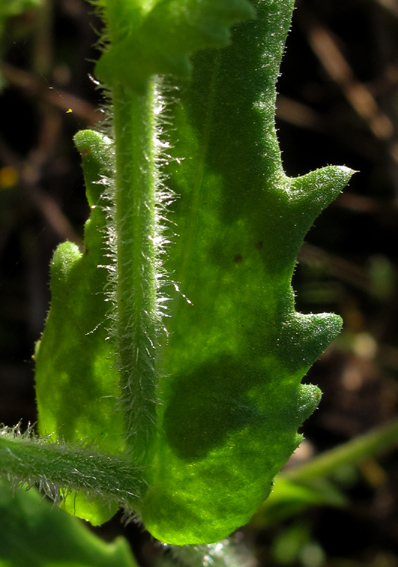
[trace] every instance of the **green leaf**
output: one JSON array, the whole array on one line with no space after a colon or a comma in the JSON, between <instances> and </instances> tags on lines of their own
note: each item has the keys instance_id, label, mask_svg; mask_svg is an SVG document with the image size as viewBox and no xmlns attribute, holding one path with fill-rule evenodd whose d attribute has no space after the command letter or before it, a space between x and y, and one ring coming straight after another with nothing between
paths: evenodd
<instances>
[{"instance_id":1,"label":"green leaf","mask_svg":"<svg viewBox=\"0 0 398 567\"><path fill-rule=\"evenodd\" d=\"M37 388L41 435L53 434L73 443L87 439L102 453L142 462L148 489L137 508L151 534L163 541L180 545L216 542L247 522L270 491L274 477L302 439L296 430L319 403L320 391L314 386L300 384L307 370L341 329L340 317L331 314L307 315L296 313L291 278L303 238L320 212L337 196L353 174L347 167L328 167L292 180L284 174L274 125L275 87L294 0L253 0L258 18L234 29L232 46L220 52L208 49L194 56L192 80L179 83L178 101L168 100L169 112L162 126L150 77L154 73L190 74L187 56L196 49L225 45L230 24L254 12L244 0L120 2L103 1L111 44L98 65L99 76L109 83L115 107L115 147L104 137L89 132L78 134L77 145L82 154L91 218L86 226L84 253L68 242L56 251L52 265L52 304L43 338L37 352ZM165 172L177 197L168 214L177 234L162 267L174 281L167 338L159 345L157 300L161 299L156 281L156 194L160 200ZM100 501L89 509L78 500L69 508L97 523L112 515ZM116 188L112 194L113 152L116 147ZM162 129L171 118L172 126L163 138ZM108 341L113 318L118 329ZM159 172L159 162L173 164ZM116 214L107 214L115 199ZM117 239L117 255L109 241ZM114 268L120 277L108 278Z\"/></svg>"},{"instance_id":2,"label":"green leaf","mask_svg":"<svg viewBox=\"0 0 398 567\"><path fill-rule=\"evenodd\" d=\"M118 3L116 14L113 0L103 0L110 37L112 43L102 56L96 66L96 72L99 78L110 86L119 83L141 92L150 76L157 74L172 74L187 77L191 74L190 54L200 49L224 47L230 42L230 26L244 19L253 18L255 13L248 0L158 0L149 4L152 8L146 12L145 7L148 2L134 2L127 0ZM123 26L119 23L121 19L120 10L124 10L127 21Z\"/></svg>"},{"instance_id":3,"label":"green leaf","mask_svg":"<svg viewBox=\"0 0 398 567\"><path fill-rule=\"evenodd\" d=\"M74 443L88 441L96 446L97 450L107 453L121 453L125 447L123 414L116 407L119 396L118 373L114 366L115 361L114 346L109 338L109 315L110 303L107 296L108 271L114 267L107 251L106 240L112 236L106 233L109 200L104 194L111 172L111 141L94 132L86 131L76 135L76 144L82 156L88 202L91 210L91 218L86 222L84 249L83 253L70 241L60 245L54 255L51 265L51 286L52 300L44 334L36 349L36 388L39 417L39 433L44 436L51 435ZM88 504L83 496L78 496L77 500L72 496L67 499L66 507L95 524L102 523L116 512L117 506L110 509L106 503Z\"/></svg>"},{"instance_id":4,"label":"green leaf","mask_svg":"<svg viewBox=\"0 0 398 567\"><path fill-rule=\"evenodd\" d=\"M39 431L41 435L51 435L73 444L86 440L103 453L128 453L137 438L141 452L140 459L148 450L141 441L151 439L144 418L151 422L156 412L156 399L149 394L150 388L144 387L139 397L137 385L130 387L132 374L139 383L151 382L154 372L145 354L155 342L157 314L153 312L156 301L155 260L146 250L153 249L152 223L143 221L144 211L152 221L155 217L155 202L138 204L134 200L150 193L149 186L155 179L154 171L148 166L155 148L152 129L153 113L150 118L142 115L141 108L153 109L144 96L126 95L124 79L126 72L124 68L108 78L113 87L117 106L116 146L121 143L115 161L115 187L108 180L113 174L113 158L114 148L106 138L92 132L79 133L75 141L82 154L88 201L92 209L91 217L86 226L83 253L70 243L64 243L55 252L51 267L52 302L43 337L36 350L36 383L39 417ZM131 34L142 28L141 38L149 51L154 47L158 60L167 50L184 61L192 51L205 47L225 44L229 38L229 26L253 12L247 0L219 1L214 3L197 1L173 2L97 2L103 6L112 46L104 55L106 61ZM65 508L96 524L101 523L115 512L105 502L87 503L84 495L73 495L66 500ZM111 69L120 67L119 56L123 55L127 65L138 57L129 57L134 46L127 44L111 63ZM144 363L137 367L148 376L130 372L130 355L144 358ZM144 69L144 79L138 81L144 90L156 69L142 65L138 69ZM133 203L134 237L125 231L133 228L130 217L119 203L117 197L123 205ZM131 131L138 134L136 140L130 140L130 125L134 104L136 121ZM142 257L153 281L148 282L142 271L139 262ZM122 269L128 273L133 260L134 281L126 281ZM147 289L153 290L153 307L145 301ZM136 190L131 192L129 173L133 173ZM127 303L142 307L140 312L128 309ZM121 367L121 374L130 374L123 382L116 366ZM108 274L115 270L117 276L112 280ZM121 162L128 167L118 171ZM160 35L153 42L158 26ZM119 302L119 309L115 315L114 306ZM122 142L118 138L118 132L122 132ZM169 30L172 20L176 27ZM111 242L118 240L116 248ZM141 324L144 319L149 325Z\"/></svg>"},{"instance_id":5,"label":"green leaf","mask_svg":"<svg viewBox=\"0 0 398 567\"><path fill-rule=\"evenodd\" d=\"M294 481L284 477L282 473L276 477L272 491L269 497L261 506L251 521L251 525L263 528L266 526L273 525L300 513L312 506L329 506L340 507L347 504L347 499L332 483L322 478L316 479L311 482L304 482Z\"/></svg>"},{"instance_id":6,"label":"green leaf","mask_svg":"<svg viewBox=\"0 0 398 567\"><path fill-rule=\"evenodd\" d=\"M19 489L14 496L7 481L0 480L0 566L9 567L136 567L136 563L132 555L126 540L119 538L112 543L105 543L92 533L80 521L61 511L55 509L50 503L43 501L43 497L33 488L29 492Z\"/></svg>"},{"instance_id":7,"label":"green leaf","mask_svg":"<svg viewBox=\"0 0 398 567\"><path fill-rule=\"evenodd\" d=\"M178 196L170 216L178 226L175 242L170 248L167 268L185 295L174 296L170 307L169 338L162 351L161 423L154 479L145 497L142 513L145 525L155 537L178 545L217 541L247 522L269 493L274 476L301 441L296 428L315 410L321 394L315 386L299 384L310 366L340 330L340 317L331 314L303 315L295 312L291 277L304 236L321 210L337 196L353 173L346 168L327 167L294 180L283 173L274 125L275 87L283 48L293 6L293 1L257 1L257 19L236 28L231 46L220 53L210 51L195 55L193 81L180 86L181 101L174 105L173 121L177 126L173 154L178 159L170 170L172 188Z\"/></svg>"}]
</instances>

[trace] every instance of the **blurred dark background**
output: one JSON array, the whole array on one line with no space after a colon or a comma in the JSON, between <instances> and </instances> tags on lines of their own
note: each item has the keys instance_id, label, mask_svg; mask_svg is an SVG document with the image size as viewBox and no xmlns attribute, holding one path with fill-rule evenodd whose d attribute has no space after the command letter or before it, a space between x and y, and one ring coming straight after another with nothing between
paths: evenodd
<instances>
[{"instance_id":1,"label":"blurred dark background","mask_svg":"<svg viewBox=\"0 0 398 567\"><path fill-rule=\"evenodd\" d=\"M398 415L398 296L397 290L398 244L398 0L298 0L278 88L277 125L286 173L296 176L330 163L346 165L358 171L343 194L320 217L306 239L294 277L298 309L304 312L336 311L344 317L344 332L310 371L308 381L318 384L325 393L320 408L303 427L306 438L301 455L316 455L384 423ZM0 420L10 426L22 419L23 426L35 421L32 355L35 341L39 338L49 304L48 268L54 248L65 239L81 242L84 222L88 215L79 160L71 139L76 131L92 125L102 117L96 109L103 99L90 78L96 53L94 48L100 23L85 0L44 0L41 7L9 20L5 30L0 111ZM339 481L350 503L344 508L318 507L271 528L250 525L241 533L260 565L304 567L398 567L398 453L396 449L342 472ZM148 536L131 526L124 530L117 519L101 531L107 539L124 532L144 565L150 565L157 553Z\"/></svg>"}]
</instances>

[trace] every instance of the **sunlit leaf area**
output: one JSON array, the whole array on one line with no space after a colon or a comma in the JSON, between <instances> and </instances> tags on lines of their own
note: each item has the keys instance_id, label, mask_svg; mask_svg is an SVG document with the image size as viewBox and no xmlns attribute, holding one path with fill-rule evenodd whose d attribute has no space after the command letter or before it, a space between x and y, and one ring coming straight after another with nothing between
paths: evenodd
<instances>
[{"instance_id":1,"label":"sunlit leaf area","mask_svg":"<svg viewBox=\"0 0 398 567\"><path fill-rule=\"evenodd\" d=\"M195 550L195 559L184 546L177 551L159 543L134 520L127 524L121 511L101 527L88 527L47 502L56 488L50 484L41 486L41 495L20 485L14 498L6 479L0 483L0 567L181 566L223 567L221 555L234 546L229 565L268 567L398 567L398 145L398 2L394 0L297 0L277 88L276 124L285 172L293 178L330 164L344 165L356 171L348 186L316 220L301 249L293 277L296 310L304 314L332 312L343 317L343 330L302 380L306 384L315 384L323 393L319 407L300 429L305 438L275 481L273 492L247 525L237 530L228 541ZM85 222L91 212L85 196L81 158L72 141L77 131L99 125L106 101L95 77L94 63L100 55L95 46L102 23L86 0L0 1L0 89L0 421L18 434L37 422L33 356L36 342L40 339L50 304L49 267L56 246L67 239L82 250ZM179 394L168 394L177 409L164 411L166 432L176 457L197 459L224 439L217 417L206 411L200 417L210 432L201 437L194 431L192 444L180 444L182 397L189 412L195 412L198 394L212 383L212 369L200 351L202 334L217 319L231 351L241 352L222 326L224 314L239 309L248 326L256 311L252 294L264 291L252 281L248 287L248 300L238 291L218 307L217 315L209 315L188 332L184 322L170 334L170 344L185 345L181 359L170 359L169 366L189 367L188 356L202 369L191 373L193 388L181 387ZM208 288L205 262L188 290L177 290L180 304L217 293L222 274ZM233 264L224 270L241 270L245 233L251 237L252 225L231 231ZM104 62L105 76L124 76L116 50ZM241 393L238 372L221 358L216 360L225 376L232 375L232 390ZM71 391L61 402L73 407L77 424L82 400ZM179 91L169 85L165 105L178 110ZM210 234L222 234L212 217L201 224ZM93 267L90 260L75 273L76 282ZM226 407L228 426L234 431L236 414ZM185 269L177 254L171 269L177 274ZM254 373L254 355L242 371ZM165 449L165 479L171 457ZM261 441L263 437L245 441L247 447ZM66 424L57 435L69 438ZM176 235L168 246L182 246ZM257 242L253 255L262 251L263 243ZM101 415L97 415L100 431L105 428ZM180 60L165 72L176 72ZM103 442L113 446L116 441L111 437ZM180 137L170 140L178 149ZM112 412L105 415L114 427ZM252 344L261 345L261 338L255 337ZM248 269L255 277L256 263ZM175 219L180 214L177 197Z\"/></svg>"}]
</instances>

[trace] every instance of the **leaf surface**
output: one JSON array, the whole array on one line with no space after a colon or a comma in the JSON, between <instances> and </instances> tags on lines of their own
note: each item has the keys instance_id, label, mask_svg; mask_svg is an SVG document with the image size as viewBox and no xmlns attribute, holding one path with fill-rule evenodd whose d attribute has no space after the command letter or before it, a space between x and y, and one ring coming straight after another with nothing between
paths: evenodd
<instances>
[{"instance_id":1,"label":"leaf surface","mask_svg":"<svg viewBox=\"0 0 398 567\"><path fill-rule=\"evenodd\" d=\"M112 543L106 543L96 536L82 523L64 512L57 510L48 502L44 501L41 495L34 488L27 492L22 490L13 495L7 482L0 479L0 566L11 567L84 567L137 567L127 543L123 538L119 538Z\"/></svg>"},{"instance_id":2,"label":"leaf surface","mask_svg":"<svg viewBox=\"0 0 398 567\"><path fill-rule=\"evenodd\" d=\"M86 222L84 251L80 252L76 245L67 241L60 245L54 255L51 265L51 288L52 300L44 334L36 349L36 389L39 417L39 431L42 436L51 435L73 443L88 441L105 453L121 453L125 447L123 414L115 410L119 396L118 373L114 366L115 359L114 346L109 339L109 314L110 304L107 300L108 271L112 266L112 261L108 256L106 242L108 236L106 230L108 199L102 195L111 173L111 142L99 134L87 131L77 134L76 142L83 159L87 197L91 210L91 218ZM100 524L116 512L115 505L110 510L107 503L88 503L84 496L71 497L65 502L67 508L95 524Z\"/></svg>"},{"instance_id":3,"label":"leaf surface","mask_svg":"<svg viewBox=\"0 0 398 567\"><path fill-rule=\"evenodd\" d=\"M120 454L127 451L126 416L123 412L117 366L119 346L111 329L114 318L115 279L110 283L109 273L115 270L115 254L110 241L115 239L115 227L111 220L115 197L115 190L109 179L114 176L113 146L110 141L101 135L88 131L76 135L76 144L82 155L87 197L91 210L91 216L85 227L84 250L80 251L75 245L69 242L62 244L55 252L51 266L51 287L52 301L43 336L36 349L36 387L39 417L39 431L41 435L51 435L75 446L77 442L86 442L94 445L99 452ZM163 68L162 57L167 57L189 67L188 56L197 49L227 44L229 37L229 27L242 18L254 15L248 0L199 0L167 0L151 2L135 1L115 2L110 0L96 3L103 6L111 41L111 48L105 52L99 65L106 69L104 78L110 83L140 89L154 72L170 70ZM85 495L67 497L65 508L97 525L105 521L117 510L104 502L87 502ZM120 239L131 239L131 234L121 234ZM131 281L131 294L137 291ZM161 67L153 66L153 61L159 61ZM144 282L136 282L139 288Z\"/></svg>"},{"instance_id":4,"label":"leaf surface","mask_svg":"<svg viewBox=\"0 0 398 567\"><path fill-rule=\"evenodd\" d=\"M181 79L176 100L169 100L167 121L172 120L172 128L161 142L173 154L160 156L171 165L159 175L161 192L165 172L169 175L169 185L178 197L169 210L175 236L163 264L174 284L169 310L168 335L157 353L158 401L155 445L150 450L144 474L148 489L137 509L150 532L160 540L177 545L216 542L247 522L269 493L274 476L299 444L298 428L317 406L321 394L315 386L300 384L305 373L340 330L340 317L331 314L305 315L296 312L291 280L299 249L314 220L347 184L352 172L345 167L327 167L292 180L283 171L274 122L276 93L275 87L294 0L213 0L176 0L123 2L103 1L111 44L97 66L98 75L120 93L134 91L140 93L153 73L172 73L184 77L192 72L187 57L198 49L226 45L230 24L253 13L255 7L257 18L234 29L232 46L223 50L207 49L193 56L192 81ZM88 132L79 134L77 145L82 154L91 218L86 226L84 252L67 242L56 251L52 265L52 302L45 332L37 353L37 387L41 434L53 434L73 443L87 439L101 452L135 458L126 451L125 428L115 356L119 347L115 339L107 340L113 315L108 297L109 273L115 267L106 241L110 239L108 207L112 206L102 189L112 171L112 146L104 137ZM86 511L77 499L76 512L96 524L105 521L113 512L97 502Z\"/></svg>"},{"instance_id":5,"label":"leaf surface","mask_svg":"<svg viewBox=\"0 0 398 567\"><path fill-rule=\"evenodd\" d=\"M189 78L192 70L189 57L195 51L206 48L217 48L226 46L230 40L230 27L235 23L254 16L254 11L248 0L160 0L149 2L133 2L126 0L118 5L115 13L115 3L111 0L104 0L105 12L108 23L111 45L103 54L96 66L96 72L99 78L109 85L113 85L117 82L141 92L149 77L155 74L172 74ZM127 21L121 26L120 10L125 10Z\"/></svg>"},{"instance_id":6,"label":"leaf surface","mask_svg":"<svg viewBox=\"0 0 398 567\"><path fill-rule=\"evenodd\" d=\"M168 269L189 301L176 293L170 308L169 339L162 354L161 423L156 472L144 502L143 519L150 532L161 540L177 544L215 542L247 522L270 491L274 476L301 441L297 429L319 404L320 392L316 387L299 383L311 365L341 329L340 317L328 314L310 315L296 314L291 279L300 245L316 217L340 192L353 173L347 168L327 167L294 180L283 173L274 124L275 86L293 2L257 1L257 19L236 28L231 46L221 52L204 52L195 56L193 82L181 85L181 101L173 107L177 134L173 142L177 162L171 169L171 186L178 196L171 217L178 227L176 241L170 249Z\"/></svg>"}]
</instances>

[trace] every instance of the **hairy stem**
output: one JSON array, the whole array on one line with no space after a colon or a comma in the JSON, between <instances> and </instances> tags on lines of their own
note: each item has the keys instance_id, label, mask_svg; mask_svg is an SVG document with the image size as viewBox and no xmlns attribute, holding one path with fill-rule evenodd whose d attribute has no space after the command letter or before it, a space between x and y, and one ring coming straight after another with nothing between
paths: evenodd
<instances>
[{"instance_id":1,"label":"hairy stem","mask_svg":"<svg viewBox=\"0 0 398 567\"><path fill-rule=\"evenodd\" d=\"M116 209L115 213L117 246L116 319L122 401L126 423L128 444L137 459L144 459L154 434L156 413L156 371L155 351L158 328L158 320L156 308L156 267L155 256L156 250L155 183L156 179L155 158L155 144L154 81L149 81L144 95L139 95L119 85L113 89L115 150L116 154Z\"/></svg>"},{"instance_id":2,"label":"hairy stem","mask_svg":"<svg viewBox=\"0 0 398 567\"><path fill-rule=\"evenodd\" d=\"M100 454L89 448L82 447L72 448L64 444L40 440L30 437L15 436L15 431L2 430L0 434L0 474L6 475L12 479L25 481L31 484L38 484L47 488L51 486L60 487L69 491L73 489L84 491L85 495L93 496L100 495L106 498L108 502L115 501L124 505L129 508L135 508L135 502L141 497L145 487L143 477L142 467L134 467L124 460L114 455L110 456Z\"/></svg>"}]
</instances>

